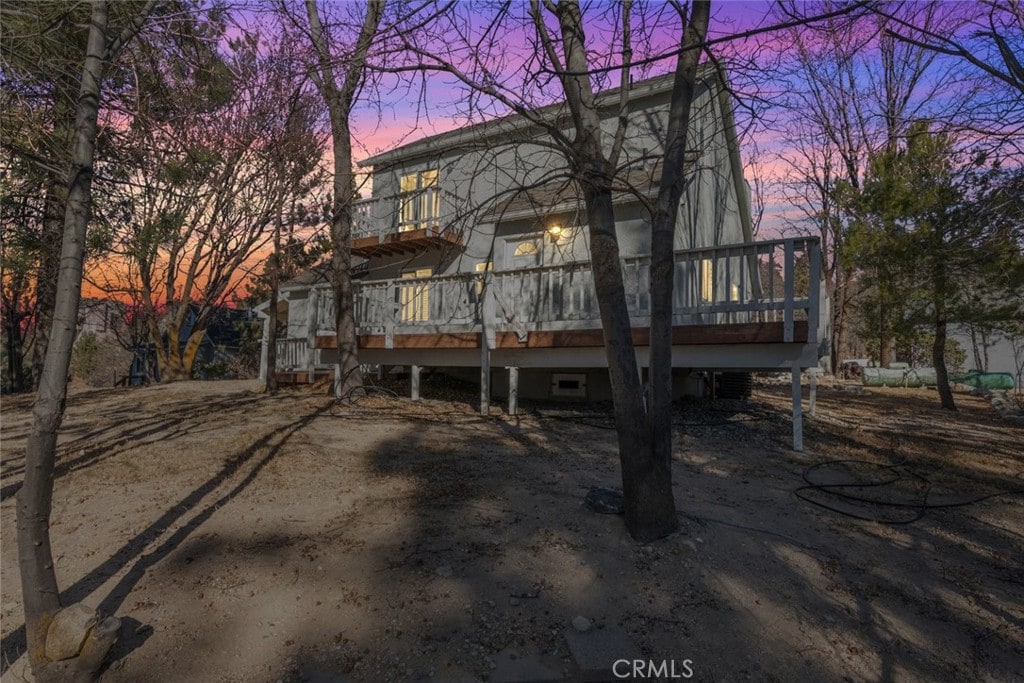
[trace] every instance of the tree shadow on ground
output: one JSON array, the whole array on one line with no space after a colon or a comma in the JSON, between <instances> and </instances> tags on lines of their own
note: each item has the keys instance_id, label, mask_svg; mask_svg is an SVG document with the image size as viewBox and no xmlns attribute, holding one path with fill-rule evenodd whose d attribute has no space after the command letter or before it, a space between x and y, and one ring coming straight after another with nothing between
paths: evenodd
<instances>
[{"instance_id":1,"label":"tree shadow on ground","mask_svg":"<svg viewBox=\"0 0 1024 683\"><path fill-rule=\"evenodd\" d=\"M271 429L242 450L225 458L221 467L215 474L170 507L157 519L127 541L106 560L61 592L61 605L80 603L122 570L129 568L99 604L98 609L105 614L115 614L133 588L148 570L159 563L178 547L219 509L229 503L250 485L260 473L278 454L291 437L328 409L324 407L290 423ZM26 645L24 624L2 638L2 662L4 671L24 653ZM238 408L238 397L231 397L218 402L220 409ZM117 439L125 444L130 443L133 437L140 438L138 431L131 430ZM128 638L134 647L140 644L138 627ZM186 432L187 428L175 428L171 435ZM160 541L167 531L179 524L173 532ZM156 427L152 425L144 429L147 434ZM191 417L199 417L202 412L192 412ZM231 487L217 495L224 485Z\"/></svg>"},{"instance_id":2,"label":"tree shadow on ground","mask_svg":"<svg viewBox=\"0 0 1024 683\"><path fill-rule=\"evenodd\" d=\"M1024 648L1020 633L1010 625L1021 618L1019 533L996 524L1006 511L1020 525L1021 501L991 500L970 508L933 510L914 525L895 527L854 520L807 505L793 496L804 468L818 460L819 439L858 449L857 439L833 432L810 432L808 455L789 452L787 414L757 403L747 408L681 410L676 423L683 436L706 429L729 435L710 452L678 449L673 469L682 531L648 547L630 541L619 518L594 515L581 504L588 487L618 485L614 433L594 426L594 413L579 421L533 417L484 420L471 431L405 430L370 453L371 472L385 481L403 481L402 502L390 504L387 543L371 550L368 595L390 597L363 604L363 626L343 647L327 642L290 659L286 668L306 676L349 675L367 680L387 676L441 680L462 675L488 677L496 654L511 648L521 656L533 656L567 677L575 676L564 638L574 615L588 616L598 628L622 627L647 658L693 657L698 679L770 678L971 679L987 676L1011 678ZM999 477L956 462L945 464L944 475L985 486L1006 485ZM381 509L369 505L365 517L352 517L351 534ZM317 641L314 630L299 637Z\"/></svg>"},{"instance_id":3,"label":"tree shadow on ground","mask_svg":"<svg viewBox=\"0 0 1024 683\"><path fill-rule=\"evenodd\" d=\"M149 414L140 411L136 404L124 404L101 415L89 414L87 421L74 420L68 429L62 429L56 457L55 478L60 478L73 471L82 469L113 458L154 438L167 442L190 433L212 414L238 408L240 403L263 400L260 396L231 396L217 400L209 400L199 403L187 400L176 401L163 404L159 413ZM15 480L0 487L0 502L14 496L22 488L20 479L24 473L24 449L5 455L0 480ZM99 428L88 427L97 416L108 423ZM17 435L7 434L6 438L11 439Z\"/></svg>"}]
</instances>

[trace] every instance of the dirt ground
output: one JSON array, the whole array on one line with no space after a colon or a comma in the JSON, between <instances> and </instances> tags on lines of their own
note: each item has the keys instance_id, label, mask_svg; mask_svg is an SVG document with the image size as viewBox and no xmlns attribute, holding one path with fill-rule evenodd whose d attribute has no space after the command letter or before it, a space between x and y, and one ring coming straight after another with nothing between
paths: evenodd
<instances>
[{"instance_id":1,"label":"dirt ground","mask_svg":"<svg viewBox=\"0 0 1024 683\"><path fill-rule=\"evenodd\" d=\"M147 388L73 391L61 444L52 525L57 571L65 602L83 601L120 616L126 624L105 681L481 680L490 677L500 652L534 658L571 681L575 670L564 636L576 616L585 616L597 630L620 626L648 660L691 661L695 680L1021 681L1024 656L1024 429L999 418L985 399L958 394L959 413L943 413L932 391L887 389L857 393L821 386L815 417L806 417L804 453L791 451L788 386L759 385L751 401L683 402L675 414L674 480L681 532L648 546L631 542L619 516L594 514L582 502L591 486L619 487L615 436L606 406L536 405L514 419L497 410L483 419L464 401L375 399L332 416L327 397L305 388L258 396L251 382L197 382ZM14 496L20 484L30 405L28 398L5 398L2 409L2 622L4 682L25 678L24 634L14 536ZM860 503L836 493L888 503Z\"/></svg>"}]
</instances>

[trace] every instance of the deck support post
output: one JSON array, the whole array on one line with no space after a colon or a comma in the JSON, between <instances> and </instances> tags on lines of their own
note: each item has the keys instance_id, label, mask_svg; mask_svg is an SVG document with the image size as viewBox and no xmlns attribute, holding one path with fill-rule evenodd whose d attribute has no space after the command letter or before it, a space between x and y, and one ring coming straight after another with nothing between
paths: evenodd
<instances>
[{"instance_id":1,"label":"deck support post","mask_svg":"<svg viewBox=\"0 0 1024 683\"><path fill-rule=\"evenodd\" d=\"M816 402L817 380L818 372L812 369L809 373L809 415L813 417L816 412Z\"/></svg>"},{"instance_id":2,"label":"deck support post","mask_svg":"<svg viewBox=\"0 0 1024 683\"><path fill-rule=\"evenodd\" d=\"M269 343L269 334L270 316L263 318L263 328L261 342L259 380L259 384L265 388L268 380L268 365Z\"/></svg>"},{"instance_id":3,"label":"deck support post","mask_svg":"<svg viewBox=\"0 0 1024 683\"><path fill-rule=\"evenodd\" d=\"M411 372L411 400L415 402L420 400L420 373L421 367L417 365L410 366Z\"/></svg>"},{"instance_id":4,"label":"deck support post","mask_svg":"<svg viewBox=\"0 0 1024 683\"><path fill-rule=\"evenodd\" d=\"M307 346L306 355L307 383L312 385L315 381L315 373L318 356L318 352L316 348L316 340L318 324L319 291L315 288L311 288L307 300Z\"/></svg>"},{"instance_id":5,"label":"deck support post","mask_svg":"<svg viewBox=\"0 0 1024 683\"><path fill-rule=\"evenodd\" d=\"M801 393L801 368L795 363L792 367L792 415L793 437L793 450L797 452L803 452L802 416Z\"/></svg>"},{"instance_id":6,"label":"deck support post","mask_svg":"<svg viewBox=\"0 0 1024 683\"><path fill-rule=\"evenodd\" d=\"M519 368L514 366L508 367L509 377L509 389L508 410L509 416L516 416L518 407L518 375Z\"/></svg>"},{"instance_id":7,"label":"deck support post","mask_svg":"<svg viewBox=\"0 0 1024 683\"><path fill-rule=\"evenodd\" d=\"M490 383L490 350L495 347L496 339L496 333L493 324L496 318L496 299L485 271L483 295L479 312L480 333L479 344L481 353L480 368L480 406L481 414L485 416L489 414L491 388Z\"/></svg>"},{"instance_id":8,"label":"deck support post","mask_svg":"<svg viewBox=\"0 0 1024 683\"><path fill-rule=\"evenodd\" d=\"M481 354L480 377L480 408L481 414L485 416L489 414L490 400L490 356L485 337L482 333L481 338Z\"/></svg>"}]
</instances>

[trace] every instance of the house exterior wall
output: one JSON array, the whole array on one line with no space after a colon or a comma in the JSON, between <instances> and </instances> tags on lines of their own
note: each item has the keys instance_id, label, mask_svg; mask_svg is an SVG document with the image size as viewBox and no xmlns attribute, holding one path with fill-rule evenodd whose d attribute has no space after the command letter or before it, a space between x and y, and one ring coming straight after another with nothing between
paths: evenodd
<instances>
[{"instance_id":1,"label":"house exterior wall","mask_svg":"<svg viewBox=\"0 0 1024 683\"><path fill-rule=\"evenodd\" d=\"M517 267L508 257L508 246L518 236L538 236L545 246L540 264L589 259L585 211L576 198L564 195L554 207L547 205L504 213L494 210L494 204L515 199L523 189L565 180L567 173L566 161L559 153L538 142L513 142L481 134L480 139L394 159L387 156L373 168L373 223L398 230L400 176L437 168L441 197L441 213L437 223L462 233L464 249L433 250L413 257L397 256L371 259L369 279L395 278L408 271L431 267L434 275L473 272L479 263L491 261L496 271ZM696 93L689 148L700 152L693 164L680 207L675 249L684 249L750 241L742 222L718 86L713 80L702 82ZM664 87L634 100L621 165L633 172L642 169L661 175L654 165L663 152L671 88ZM639 199L619 196L616 202L616 219L622 257L644 256L650 253L650 216ZM543 239L545 230L554 223L574 229L572 239L563 239L555 246ZM602 123L606 145L611 145L615 120L610 109ZM653 200L657 186L643 188Z\"/></svg>"},{"instance_id":2,"label":"house exterior wall","mask_svg":"<svg viewBox=\"0 0 1024 683\"><path fill-rule=\"evenodd\" d=\"M360 361L367 364L406 365L451 369L479 382L480 367L489 363L499 396L508 377L500 368L519 367L520 397L551 398L552 377L558 373L585 374L588 400L607 398L607 358L602 347L574 342L529 346L527 337L535 331L595 330L601 328L592 283L585 209L569 184L565 158L544 143L539 127L524 143L522 120L508 119L428 138L367 160L372 170L372 198L357 205L357 239L371 245L352 248L369 259L357 287L356 314L361 336ZM706 71L696 93L688 143L686 184L678 212L675 239L676 259L673 325L775 322L787 321L784 344L768 341L711 343L708 336L672 348L674 368L786 369L817 364L816 335L804 344L793 338L793 311L801 306L808 328L818 317L818 297L794 294L794 263L818 274L820 265L817 243L799 238L752 244L748 191L742 177L727 100L716 75ZM634 328L649 324L650 207L656 199L671 92L671 77L637 84L631 94L630 125L624 145L620 176L633 180L635 193L617 192L613 199L626 294ZM324 288L315 307L323 321L310 329L309 284L286 288L289 339L309 338L309 345L293 353L298 368L333 364L336 354L312 345L317 331L327 334L333 327L333 303ZM430 177L436 169L440 208L424 228L411 231L402 245L402 176ZM759 265L774 264L765 272L788 272L788 284L761 291ZM617 100L607 107L602 123L606 145L612 142ZM496 334L514 335L522 347L496 345ZM441 343L442 337L466 334L473 344ZM680 376L677 386L699 390L699 381ZM649 349L637 346L638 365L645 366ZM563 228L556 240L548 230L553 224ZM475 277L490 271L486 287ZM518 250L525 243L534 244L535 252ZM518 127L515 141L505 129ZM717 247L744 244L742 250Z\"/></svg>"}]
</instances>

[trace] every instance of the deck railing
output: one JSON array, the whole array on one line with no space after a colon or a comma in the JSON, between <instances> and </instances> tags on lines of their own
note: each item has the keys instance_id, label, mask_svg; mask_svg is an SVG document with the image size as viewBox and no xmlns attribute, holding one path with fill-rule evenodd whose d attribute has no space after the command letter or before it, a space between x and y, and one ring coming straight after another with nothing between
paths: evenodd
<instances>
[{"instance_id":1,"label":"deck railing","mask_svg":"<svg viewBox=\"0 0 1024 683\"><path fill-rule=\"evenodd\" d=\"M381 225L379 221L375 221L374 212L374 207L378 204L375 199L369 198L367 199L360 199L353 203L353 214L352 237L354 239L378 234L385 226Z\"/></svg>"},{"instance_id":2,"label":"deck railing","mask_svg":"<svg viewBox=\"0 0 1024 683\"><path fill-rule=\"evenodd\" d=\"M599 314L590 261L515 270L361 282L355 285L356 319L361 334L479 331L481 319L489 329L515 331L523 335L532 330L599 327ZM806 319L812 339L816 341L819 321L821 256L817 238L792 238L768 241L675 251L673 325L783 321L786 340L793 340L794 321ZM629 313L633 326L646 326L650 320L650 257L624 258L622 268ZM328 289L319 296L317 325L321 331L334 329L334 305Z\"/></svg>"},{"instance_id":3,"label":"deck railing","mask_svg":"<svg viewBox=\"0 0 1024 683\"><path fill-rule=\"evenodd\" d=\"M304 336L303 338L293 338L278 340L277 347L276 367L280 370L304 370L308 367L310 348L309 350L307 340Z\"/></svg>"}]
</instances>

